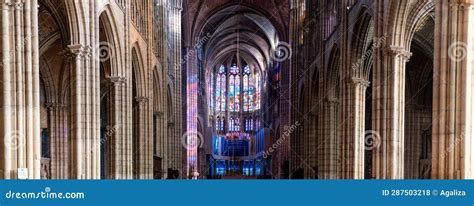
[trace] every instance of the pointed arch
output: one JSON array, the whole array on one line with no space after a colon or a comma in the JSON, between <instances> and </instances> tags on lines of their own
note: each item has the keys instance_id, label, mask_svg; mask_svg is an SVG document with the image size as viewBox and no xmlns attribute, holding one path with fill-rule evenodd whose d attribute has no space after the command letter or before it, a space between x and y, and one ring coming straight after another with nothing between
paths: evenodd
<instances>
[{"instance_id":1,"label":"pointed arch","mask_svg":"<svg viewBox=\"0 0 474 206\"><path fill-rule=\"evenodd\" d=\"M374 30L373 20L368 8L363 6L359 13L357 20L352 37L352 45L351 49L352 51L350 54L352 55L351 66L351 71L345 71L348 72L352 72L352 77L359 78L368 78L368 72L370 72L370 68L367 68L367 62L371 60L372 55L371 46L373 40Z\"/></svg>"},{"instance_id":2,"label":"pointed arch","mask_svg":"<svg viewBox=\"0 0 474 206\"><path fill-rule=\"evenodd\" d=\"M407 20L407 26L406 30L407 32L407 37L405 41L405 47L409 52L411 47L411 43L418 27L424 23L428 18L434 18L430 13L434 12L434 8L436 3L435 1L417 1L417 4L415 5L413 10Z\"/></svg>"},{"instance_id":3,"label":"pointed arch","mask_svg":"<svg viewBox=\"0 0 474 206\"><path fill-rule=\"evenodd\" d=\"M44 87L45 97L45 101L46 103L50 103L57 102L58 101L56 93L56 88L52 73L51 74L51 70L48 64L44 62L40 68L40 79L43 81L41 81Z\"/></svg>"},{"instance_id":4,"label":"pointed arch","mask_svg":"<svg viewBox=\"0 0 474 206\"><path fill-rule=\"evenodd\" d=\"M102 11L99 16L99 20L100 30L104 31L99 33L101 33L101 41L98 46L99 57L104 58L108 58L105 60L110 60L110 69L111 67L110 76L125 76L125 71L122 70L124 63L123 53L120 39L118 34L120 33L118 29L117 19L110 5L108 3ZM102 62L105 59L101 59Z\"/></svg>"},{"instance_id":5,"label":"pointed arch","mask_svg":"<svg viewBox=\"0 0 474 206\"><path fill-rule=\"evenodd\" d=\"M136 87L137 96L145 96L146 94L146 81L144 64L143 55L142 57L140 48L136 42L132 48L132 79L133 83Z\"/></svg>"},{"instance_id":6,"label":"pointed arch","mask_svg":"<svg viewBox=\"0 0 474 206\"><path fill-rule=\"evenodd\" d=\"M72 0L67 0L65 1L66 7L68 20L71 38L71 43L72 45L81 43L86 42L86 37L85 33L88 29L86 27L85 22L90 22L86 20L89 15L83 13L87 11L84 4L88 3L88 1Z\"/></svg>"},{"instance_id":7,"label":"pointed arch","mask_svg":"<svg viewBox=\"0 0 474 206\"><path fill-rule=\"evenodd\" d=\"M339 75L340 61L340 53L339 49L337 45L334 45L331 51L331 52L327 66L327 73L326 71L327 77L327 84L328 98L337 99L338 99L339 82L339 78L340 74Z\"/></svg>"}]
</instances>

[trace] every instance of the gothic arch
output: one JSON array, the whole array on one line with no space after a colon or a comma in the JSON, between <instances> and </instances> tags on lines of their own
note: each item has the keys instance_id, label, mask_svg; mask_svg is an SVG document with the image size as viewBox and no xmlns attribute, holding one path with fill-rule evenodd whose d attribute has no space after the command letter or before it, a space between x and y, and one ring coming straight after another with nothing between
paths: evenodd
<instances>
[{"instance_id":1,"label":"gothic arch","mask_svg":"<svg viewBox=\"0 0 474 206\"><path fill-rule=\"evenodd\" d=\"M40 68L40 78L42 83L44 87L45 97L45 101L46 103L50 103L57 102L58 100L56 90L57 92L56 88L51 70L49 66L45 61Z\"/></svg>"},{"instance_id":2,"label":"gothic arch","mask_svg":"<svg viewBox=\"0 0 474 206\"><path fill-rule=\"evenodd\" d=\"M141 50L140 50L137 42L132 49L132 70L133 76L136 78L132 78L133 84L137 85L136 86L137 91L137 96L146 96L147 92L146 91L146 76L143 57L141 54Z\"/></svg>"},{"instance_id":3,"label":"gothic arch","mask_svg":"<svg viewBox=\"0 0 474 206\"><path fill-rule=\"evenodd\" d=\"M68 105L70 100L70 93L72 85L72 83L70 75L71 75L70 68L68 64L64 64L62 67L61 78L59 82L60 87L59 95L58 100L59 98L59 102L63 102L64 104Z\"/></svg>"},{"instance_id":4,"label":"gothic arch","mask_svg":"<svg viewBox=\"0 0 474 206\"><path fill-rule=\"evenodd\" d=\"M154 106L153 108L154 112L163 112L163 99L162 81L160 74L160 72L157 66L152 67L154 68L152 72L153 74L153 98Z\"/></svg>"},{"instance_id":5,"label":"gothic arch","mask_svg":"<svg viewBox=\"0 0 474 206\"><path fill-rule=\"evenodd\" d=\"M416 25L428 14L434 10L435 1L417 1L413 4L408 0L401 0L399 1L394 1L390 2L388 16L386 16L388 19L388 31L387 35L390 37L392 46L399 47L403 48L408 51L410 47Z\"/></svg>"},{"instance_id":6,"label":"gothic arch","mask_svg":"<svg viewBox=\"0 0 474 206\"><path fill-rule=\"evenodd\" d=\"M351 63L351 72L348 72L353 75L350 77L361 78L367 80L370 69L366 67L366 63L371 60L372 53L370 45L373 40L373 22L372 17L368 11L368 7L362 7L359 13L352 37L351 43L352 41Z\"/></svg>"},{"instance_id":7,"label":"gothic arch","mask_svg":"<svg viewBox=\"0 0 474 206\"><path fill-rule=\"evenodd\" d=\"M375 25L378 26L388 26L387 33L390 37L390 45L404 48L404 44L406 39L406 24L405 24L407 16L409 15L410 1L408 0L401 0L397 1L384 2L389 4L388 7L388 12L382 17L388 19L387 25Z\"/></svg>"},{"instance_id":8,"label":"gothic arch","mask_svg":"<svg viewBox=\"0 0 474 206\"><path fill-rule=\"evenodd\" d=\"M168 84L167 89L167 115L168 121L169 123L174 122L173 101L172 94L172 90L173 92L171 85Z\"/></svg>"},{"instance_id":9,"label":"gothic arch","mask_svg":"<svg viewBox=\"0 0 474 206\"><path fill-rule=\"evenodd\" d=\"M327 94L327 98L334 99L338 99L339 89L340 73L339 75L340 61L340 53L339 49L336 44L332 49L331 52L327 66L327 70L326 74L327 76L326 83L326 87L328 92Z\"/></svg>"},{"instance_id":10,"label":"gothic arch","mask_svg":"<svg viewBox=\"0 0 474 206\"><path fill-rule=\"evenodd\" d=\"M99 56L107 58L110 60L111 67L110 76L125 76L125 71L123 71L124 60L123 55L120 38L118 34L120 33L118 29L116 16L108 3L103 9L103 11L99 15L99 21L100 29L104 31L104 35L105 42L99 42L98 48Z\"/></svg>"},{"instance_id":11,"label":"gothic arch","mask_svg":"<svg viewBox=\"0 0 474 206\"><path fill-rule=\"evenodd\" d=\"M39 5L45 8L51 15L54 19L55 23L57 26L59 30L59 35L61 38L62 44L65 49L68 44L69 44L70 40L70 34L71 30L66 11L65 6L66 8L66 3L62 1L43 0L39 0ZM40 45L41 48L44 45Z\"/></svg>"},{"instance_id":12,"label":"gothic arch","mask_svg":"<svg viewBox=\"0 0 474 206\"><path fill-rule=\"evenodd\" d=\"M434 18L432 12L432 4L427 3L425 4L417 4L416 11L411 17L412 21L416 25L409 25L410 31L407 41L407 47L412 55L406 65L405 88L405 94L407 98L405 102L405 142L404 140L405 153L404 178L413 179L424 179L431 178L431 162L432 148L431 144L432 140L431 131L433 118L432 113L433 93L433 64L434 42Z\"/></svg>"},{"instance_id":13,"label":"gothic arch","mask_svg":"<svg viewBox=\"0 0 474 206\"><path fill-rule=\"evenodd\" d=\"M220 5L207 6L204 1L198 1L194 2L187 2L182 5L188 5L183 8L187 12L194 6L194 14L188 18L192 18L190 25L185 26L185 30L184 34L189 34L187 35L183 35L188 42L193 46L193 41L199 38L203 31L205 26L209 23L209 19L214 16L216 16L222 11L226 9L230 9L232 11L242 10L264 16L268 16L272 17L270 20L271 24L274 25L277 32L281 39L287 39L285 31L287 26L284 20L284 15L281 8L285 6L289 8L289 4L280 5L272 7L265 8L243 1L236 3L224 3ZM279 18L276 17L275 13L279 13Z\"/></svg>"},{"instance_id":14,"label":"gothic arch","mask_svg":"<svg viewBox=\"0 0 474 206\"><path fill-rule=\"evenodd\" d=\"M413 10L407 20L407 25L406 29L408 34L405 44L405 48L409 51L411 47L411 43L413 40L417 28L425 21L426 21L426 18L434 18L430 13L434 12L435 3L437 2L433 1L417 1L417 4L415 5Z\"/></svg>"},{"instance_id":15,"label":"gothic arch","mask_svg":"<svg viewBox=\"0 0 474 206\"><path fill-rule=\"evenodd\" d=\"M69 32L71 36L71 43L72 45L87 42L86 40L87 36L85 35L85 31L87 31L87 26L85 23L89 16L89 15L83 12L89 11L84 7L88 7L84 4L88 2L86 2L75 0L69 0L65 1L67 13L68 21L70 32ZM94 1L90 1L90 4L92 5L96 2Z\"/></svg>"}]
</instances>

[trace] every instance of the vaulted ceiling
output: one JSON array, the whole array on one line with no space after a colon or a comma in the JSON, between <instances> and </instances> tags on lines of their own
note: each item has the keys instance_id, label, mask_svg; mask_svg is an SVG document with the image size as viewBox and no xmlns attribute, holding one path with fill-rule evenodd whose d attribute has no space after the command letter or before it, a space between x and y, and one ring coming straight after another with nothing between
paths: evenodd
<instances>
[{"instance_id":1,"label":"vaulted ceiling","mask_svg":"<svg viewBox=\"0 0 474 206\"><path fill-rule=\"evenodd\" d=\"M203 43L202 48L202 59L205 63L207 68L212 68L216 65L231 60L238 52L241 59L259 69L264 70L271 61L270 52L276 45L280 41L285 41L288 35L289 6L287 0L260 0L248 1L244 0L240 1L222 0L211 1L199 0L186 0L184 4L183 20L185 45L189 48L194 46L197 42Z\"/></svg>"}]
</instances>

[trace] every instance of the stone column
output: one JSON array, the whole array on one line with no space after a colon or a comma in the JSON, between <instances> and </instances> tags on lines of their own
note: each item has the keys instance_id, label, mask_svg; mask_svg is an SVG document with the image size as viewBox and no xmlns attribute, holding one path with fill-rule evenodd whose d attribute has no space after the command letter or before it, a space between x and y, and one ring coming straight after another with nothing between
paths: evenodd
<instances>
[{"instance_id":1,"label":"stone column","mask_svg":"<svg viewBox=\"0 0 474 206\"><path fill-rule=\"evenodd\" d=\"M432 178L437 179L470 179L474 178L474 156L473 151L474 145L473 141L474 133L472 115L474 103L473 95L474 83L473 79L474 59L474 1L470 0L463 0L459 1L449 0L437 2L435 10L436 20L435 18L434 59L433 101L432 166Z\"/></svg>"},{"instance_id":2,"label":"stone column","mask_svg":"<svg viewBox=\"0 0 474 206\"><path fill-rule=\"evenodd\" d=\"M68 112L68 107L65 105L57 103L49 103L46 105L48 110L49 128L50 149L51 159L51 179L68 179L68 158L69 154L68 147L69 149L68 134L68 122L67 118Z\"/></svg>"},{"instance_id":3,"label":"stone column","mask_svg":"<svg viewBox=\"0 0 474 206\"><path fill-rule=\"evenodd\" d=\"M12 97L12 76L11 72L12 72L11 54L10 37L13 33L10 28L11 21L10 15L12 12L12 4L8 1L2 1L1 8L2 6L2 16L1 20L2 28L2 62L3 66L2 73L2 105L4 105L0 108L2 113L2 118L0 119L1 131L0 138L2 138L3 142L1 149L3 156L0 167L2 171L1 177L5 179L9 179L14 178L13 162L13 158L12 149L10 145L12 141L11 133L13 132L13 118L12 120L13 108L12 101L15 101Z\"/></svg>"},{"instance_id":4,"label":"stone column","mask_svg":"<svg viewBox=\"0 0 474 206\"><path fill-rule=\"evenodd\" d=\"M423 108L419 106L413 103L406 105L405 134L405 152L404 179L419 179L419 174L421 147L422 133L424 128L422 127L423 115Z\"/></svg>"},{"instance_id":5,"label":"stone column","mask_svg":"<svg viewBox=\"0 0 474 206\"><path fill-rule=\"evenodd\" d=\"M343 102L341 114L343 118L341 129L342 135L341 133L342 140L340 145L341 151L341 178L346 179L364 179L364 143L367 138L378 138L375 132L366 137L365 124L365 112L366 90L369 85L369 82L361 78L349 78L344 81L342 93ZM372 139L372 141L379 141L375 139Z\"/></svg>"},{"instance_id":6,"label":"stone column","mask_svg":"<svg viewBox=\"0 0 474 206\"><path fill-rule=\"evenodd\" d=\"M71 68L70 89L71 87L70 120L70 141L71 145L70 158L70 178L79 179L100 179L100 164L96 161L100 156L99 148L100 142L99 134L95 131L100 125L99 116L95 115L98 107L100 107L100 103L93 102L95 98L94 95L100 93L96 91L98 87L93 83L99 81L98 76L94 74L91 58L91 47L80 44L68 46L70 51L74 58Z\"/></svg>"},{"instance_id":7,"label":"stone column","mask_svg":"<svg viewBox=\"0 0 474 206\"><path fill-rule=\"evenodd\" d=\"M168 168L166 168L166 171L169 167L170 169L174 169L176 168L172 165L175 165L174 161L176 161L176 154L174 150L175 148L175 142L176 142L173 137L175 126L174 122L170 121L170 118L168 118L167 127L168 134L167 135L168 145L166 145L167 149L169 152ZM167 175L166 178L171 178L169 173L168 175L167 170L166 173Z\"/></svg>"},{"instance_id":8,"label":"stone column","mask_svg":"<svg viewBox=\"0 0 474 206\"><path fill-rule=\"evenodd\" d=\"M139 103L135 109L138 113L138 122L134 122L134 124L137 124L138 132L135 134L138 134L137 141L133 143L134 147L133 158L135 162L134 169L135 173L134 178L137 179L151 179L153 174L152 161L152 154L150 154L150 150L153 146L149 136L147 132L148 118L147 114L149 114L148 109L149 102L149 98L141 96L134 99Z\"/></svg>"},{"instance_id":9,"label":"stone column","mask_svg":"<svg viewBox=\"0 0 474 206\"><path fill-rule=\"evenodd\" d=\"M186 178L191 178L195 172L199 172L198 161L198 151L199 147L190 147L189 141L197 142L199 137L197 137L198 113L198 86L199 82L198 69L197 51L195 51L193 46L187 46L186 63L187 78L186 82L187 86L186 93L186 140L186 144L187 146L183 148L186 149Z\"/></svg>"},{"instance_id":10,"label":"stone column","mask_svg":"<svg viewBox=\"0 0 474 206\"><path fill-rule=\"evenodd\" d=\"M168 156L167 143L168 145L167 136L165 132L166 130L166 123L164 117L164 112L160 111L157 112L155 112L156 120L157 121L155 125L154 124L156 134L157 142L157 151L154 152L157 154L161 159L162 157L161 166L161 170L162 178L165 178L165 172L167 175L168 161Z\"/></svg>"},{"instance_id":11,"label":"stone column","mask_svg":"<svg viewBox=\"0 0 474 206\"><path fill-rule=\"evenodd\" d=\"M323 105L322 115L324 118L324 125L323 129L325 134L318 138L317 148L318 168L318 179L337 179L338 175L338 162L339 150L338 152L339 143L338 145L339 139L338 131L339 125L339 117L338 112L339 102L337 98L329 97L324 100Z\"/></svg>"},{"instance_id":12,"label":"stone column","mask_svg":"<svg viewBox=\"0 0 474 206\"><path fill-rule=\"evenodd\" d=\"M38 64L39 60L38 49L37 0L25 1L16 1L2 1L2 29L1 33L2 37L2 97L3 101L1 110L3 117L1 121L1 130L0 137L4 144L1 149L3 157L0 163L1 177L8 179L16 178L18 168L27 168L29 179L39 179L41 166L41 144L39 118L40 114L39 99L39 69Z\"/></svg>"},{"instance_id":13,"label":"stone column","mask_svg":"<svg viewBox=\"0 0 474 206\"><path fill-rule=\"evenodd\" d=\"M31 35L32 53L32 71L33 79L32 77L33 91L33 102L34 106L33 115L33 130L34 134L33 141L35 154L39 157L34 157L39 159L41 155L41 146L40 111L40 83L39 60L39 42L38 11L38 0L31 0L31 25L32 31ZM35 171L39 171L41 168L41 162L35 159L34 165ZM41 174L37 174L38 179Z\"/></svg>"},{"instance_id":14,"label":"stone column","mask_svg":"<svg viewBox=\"0 0 474 206\"><path fill-rule=\"evenodd\" d=\"M301 0L291 0L290 3L289 35L288 42L281 42L291 44L291 57L285 61L280 63L282 68L281 73L282 78L280 90L282 93L280 94L281 128L282 128L280 136L283 137L301 116L297 108L299 100L298 87L296 83L298 80L300 72L299 69L299 43L300 39L299 35L301 30L300 13L302 11L301 4ZM280 147L281 156L281 161L285 161L288 159L290 163L290 179L294 172L301 168L303 169L308 166L306 153L304 143L304 138L299 131L301 129L297 129L297 131L291 132L288 138Z\"/></svg>"},{"instance_id":15,"label":"stone column","mask_svg":"<svg viewBox=\"0 0 474 206\"><path fill-rule=\"evenodd\" d=\"M133 178L126 173L127 165L130 164L127 160L126 141L126 135L124 131L126 119L126 108L124 107L126 104L126 95L127 90L126 83L127 81L125 77L115 76L109 79L112 86L109 95L110 102L109 100L107 107L109 109L108 114L107 131L105 135L102 139L101 144L107 144L108 158L107 166L108 170L108 179L129 179Z\"/></svg>"},{"instance_id":16,"label":"stone column","mask_svg":"<svg viewBox=\"0 0 474 206\"><path fill-rule=\"evenodd\" d=\"M71 95L70 127L70 139L71 145L70 158L70 178L79 179L85 179L84 169L85 171L84 157L83 132L83 124L84 124L82 116L83 108L82 110L83 92L84 89L82 81L83 77L82 71L82 67L84 55L84 51L86 47L82 45L71 45L69 47L70 51L74 58L71 68L72 69L70 81Z\"/></svg>"},{"instance_id":17,"label":"stone column","mask_svg":"<svg viewBox=\"0 0 474 206\"><path fill-rule=\"evenodd\" d=\"M402 179L404 166L404 141L405 97L405 66L411 55L405 48L393 46L389 46L382 53L379 48L375 49L376 53L383 54L374 56L373 89L373 118L372 116L373 131L372 135L376 135L380 136L380 144L373 147L373 174L375 179Z\"/></svg>"},{"instance_id":18,"label":"stone column","mask_svg":"<svg viewBox=\"0 0 474 206\"><path fill-rule=\"evenodd\" d=\"M172 136L170 136L171 140L171 144L174 148L171 148L172 153L171 160L171 167L180 171L180 178L182 175L184 170L182 162L183 151L180 143L180 139L183 134L182 125L183 112L182 111L184 102L182 100L182 83L181 52L181 40L182 42L181 33L181 24L182 0L176 0L171 3L169 13L172 18L170 18L170 24L171 44L171 53L172 59L169 73L174 84L174 90L172 95L173 101L172 101L174 121L174 130Z\"/></svg>"}]
</instances>

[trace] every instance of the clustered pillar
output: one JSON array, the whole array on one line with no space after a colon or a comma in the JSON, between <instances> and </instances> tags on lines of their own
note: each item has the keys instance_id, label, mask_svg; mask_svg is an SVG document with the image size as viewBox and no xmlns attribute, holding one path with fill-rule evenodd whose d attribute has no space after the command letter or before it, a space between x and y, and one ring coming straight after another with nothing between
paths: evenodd
<instances>
[{"instance_id":1,"label":"clustered pillar","mask_svg":"<svg viewBox=\"0 0 474 206\"><path fill-rule=\"evenodd\" d=\"M394 46L390 46L385 48L383 56L375 56L375 60L373 76L374 76L373 97L374 105L372 126L374 131L380 135L380 145L374 148L373 152L374 156L373 161L373 174L376 179L403 179L404 157L405 96L405 66L411 55L405 48Z\"/></svg>"},{"instance_id":2,"label":"clustered pillar","mask_svg":"<svg viewBox=\"0 0 474 206\"><path fill-rule=\"evenodd\" d=\"M184 115L182 112L183 109L182 104L183 100L182 95L182 80L181 57L181 40L182 42L181 33L181 20L182 2L179 0L177 0L172 3L170 12L170 16L175 17L170 19L170 27L172 36L171 43L172 60L169 73L172 77L174 85L174 90L172 96L173 100L172 104L174 115L173 121L171 124L175 127L171 127L173 130L170 141L171 147L170 149L171 153L170 161L171 163L171 167L176 170L183 171L182 159L183 155L183 149L180 138L183 136L182 125L182 115Z\"/></svg>"},{"instance_id":3,"label":"clustered pillar","mask_svg":"<svg viewBox=\"0 0 474 206\"><path fill-rule=\"evenodd\" d=\"M470 179L474 178L474 156L473 152L474 144L473 138L474 134L472 115L474 105L474 76L473 72L474 66L474 1L470 0L454 1L455 0L438 1L435 10L435 46L434 58L433 101L432 171L432 178L439 179Z\"/></svg>"},{"instance_id":4,"label":"clustered pillar","mask_svg":"<svg viewBox=\"0 0 474 206\"><path fill-rule=\"evenodd\" d=\"M68 179L68 163L69 165L68 157L69 153L68 148L69 148L68 131L68 108L66 105L59 103L49 103L46 105L48 110L49 128L50 147L51 163L51 179Z\"/></svg>"},{"instance_id":5,"label":"clustered pillar","mask_svg":"<svg viewBox=\"0 0 474 206\"><path fill-rule=\"evenodd\" d=\"M342 108L343 115L346 119L342 120L341 136L342 140L340 145L341 149L342 166L341 171L341 178L346 179L364 179L364 155L365 149L364 145L366 132L365 129L365 112L366 90L369 85L368 81L362 78L348 77L343 83L343 102L345 103ZM374 138L378 138L376 134L369 134Z\"/></svg>"},{"instance_id":6,"label":"clustered pillar","mask_svg":"<svg viewBox=\"0 0 474 206\"><path fill-rule=\"evenodd\" d=\"M0 149L2 156L0 163L0 177L7 179L17 178L19 168L26 168L28 172L28 179L40 179L41 155L40 123L39 94L39 69L38 36L38 5L37 0L24 1L9 1L3 0L1 3L2 15L1 22L2 28L1 32L2 60L2 106L1 110L3 118L0 121L0 135L2 146Z\"/></svg>"}]
</instances>

